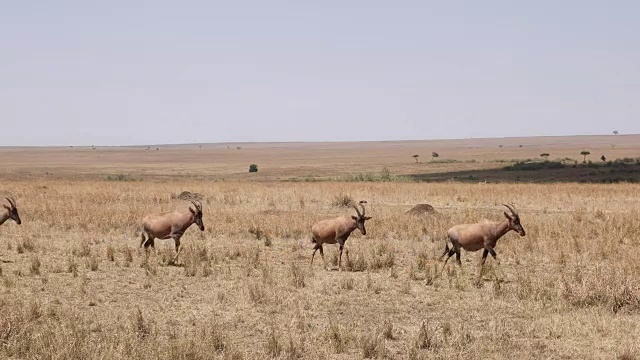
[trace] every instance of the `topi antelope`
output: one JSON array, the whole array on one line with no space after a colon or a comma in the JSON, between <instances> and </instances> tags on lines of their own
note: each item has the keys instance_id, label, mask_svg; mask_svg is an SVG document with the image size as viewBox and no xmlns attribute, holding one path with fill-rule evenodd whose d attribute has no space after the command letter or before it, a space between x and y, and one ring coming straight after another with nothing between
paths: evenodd
<instances>
[{"instance_id":1,"label":"topi antelope","mask_svg":"<svg viewBox=\"0 0 640 360\"><path fill-rule=\"evenodd\" d=\"M324 267L326 268L326 264L323 251L323 244L339 244L339 252L338 268L341 272L341 259L345 242L353 231L358 228L362 235L366 235L365 221L371 219L371 217L366 217L362 200L360 203L362 210L362 214L355 205L351 205L355 210L358 216L345 216L324 220L317 223L312 227L312 238L311 242L315 244L312 255L311 266L316 252L319 249L323 260ZM348 249L347 251L347 259L348 257Z\"/></svg>"},{"instance_id":2,"label":"topi antelope","mask_svg":"<svg viewBox=\"0 0 640 360\"><path fill-rule=\"evenodd\" d=\"M495 250L496 245L498 240L508 232L512 230L516 231L521 236L525 236L525 231L521 225L519 215L512 205L508 204L502 204L509 209L510 213L504 212L505 220L498 222L486 220L473 224L464 224L456 225L450 228L447 233L448 239L443 253L439 259L447 255L443 267L443 269L450 257L455 253L458 265L462 267L460 256L460 248L466 249L464 251L472 252L483 249L483 253L480 268L480 276L482 273L482 268L486 260L488 254L491 254L495 261L499 264ZM453 248L448 247L450 242Z\"/></svg>"},{"instance_id":3,"label":"topi antelope","mask_svg":"<svg viewBox=\"0 0 640 360\"><path fill-rule=\"evenodd\" d=\"M205 230L202 219L202 206L199 201L189 200L196 208L188 207L189 212L174 210L176 211L157 214L147 215L142 221L141 244L146 250L150 246L154 248L154 239L173 239L175 243L176 256L173 262L177 261L181 249L180 244L180 239L186 230L193 224L196 223L201 231Z\"/></svg>"},{"instance_id":4,"label":"topi antelope","mask_svg":"<svg viewBox=\"0 0 640 360\"><path fill-rule=\"evenodd\" d=\"M19 216L15 201L12 197L6 197L5 199L8 201L9 205L3 204L4 210L0 210L0 225L2 225L6 220L11 219L15 221L19 225L21 224L21 220Z\"/></svg>"}]
</instances>

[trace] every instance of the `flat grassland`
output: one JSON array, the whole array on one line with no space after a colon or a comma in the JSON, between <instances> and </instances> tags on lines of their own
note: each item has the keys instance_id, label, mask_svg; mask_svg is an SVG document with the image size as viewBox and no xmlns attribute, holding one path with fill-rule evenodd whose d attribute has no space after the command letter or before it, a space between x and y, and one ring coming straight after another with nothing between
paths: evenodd
<instances>
[{"instance_id":1,"label":"flat grassland","mask_svg":"<svg viewBox=\"0 0 640 360\"><path fill-rule=\"evenodd\" d=\"M633 359L640 356L640 192L636 158L640 152L640 135L589 137L452 140L448 141L312 144L241 144L98 148L0 148L0 196L15 196L23 223L17 226L11 219L0 227L0 358L31 359L103 359L107 358L222 359L497 358ZM462 253L462 271L452 260L440 274L445 231L453 224L502 219L503 201L516 204L527 236L507 233L496 248L501 265L488 258L484 276L478 281L480 253ZM343 204L367 199L367 237L355 231L348 240L349 260L343 259L345 271L325 271L318 253L311 267L310 227L318 220L355 213ZM188 202L177 199L182 190L202 194L205 232L192 227L184 234L179 264L172 264L173 242L156 239L157 252L140 250L139 222L145 214L187 207ZM431 203L436 212L416 216L404 214L417 203ZM337 246L326 245L327 265L337 264ZM581 150L590 150L593 164L582 164ZM550 153L551 167L538 160L542 152ZM250 163L258 163L259 173L247 173ZM628 158L611 164L597 159L603 154L610 160ZM440 153L432 163L431 151Z\"/></svg>"}]
</instances>

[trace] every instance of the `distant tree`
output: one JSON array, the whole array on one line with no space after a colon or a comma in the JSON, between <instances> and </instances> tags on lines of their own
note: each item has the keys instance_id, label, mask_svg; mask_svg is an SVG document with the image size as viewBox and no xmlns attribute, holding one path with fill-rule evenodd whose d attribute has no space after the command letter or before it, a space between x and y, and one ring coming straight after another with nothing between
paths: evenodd
<instances>
[{"instance_id":1,"label":"distant tree","mask_svg":"<svg viewBox=\"0 0 640 360\"><path fill-rule=\"evenodd\" d=\"M501 148L504 146L501 144L497 146L500 148Z\"/></svg>"},{"instance_id":2,"label":"distant tree","mask_svg":"<svg viewBox=\"0 0 640 360\"><path fill-rule=\"evenodd\" d=\"M156 148L156 151L159 151L159 148Z\"/></svg>"},{"instance_id":3,"label":"distant tree","mask_svg":"<svg viewBox=\"0 0 640 360\"><path fill-rule=\"evenodd\" d=\"M237 150L241 150L242 148L243 147L237 146Z\"/></svg>"},{"instance_id":4,"label":"distant tree","mask_svg":"<svg viewBox=\"0 0 640 360\"><path fill-rule=\"evenodd\" d=\"M620 133L616 130L614 130L613 133L614 135L618 135Z\"/></svg>"},{"instance_id":5,"label":"distant tree","mask_svg":"<svg viewBox=\"0 0 640 360\"><path fill-rule=\"evenodd\" d=\"M438 158L439 156L440 155L436 152L432 152L431 157L432 155L432 162L434 158Z\"/></svg>"},{"instance_id":6,"label":"distant tree","mask_svg":"<svg viewBox=\"0 0 640 360\"><path fill-rule=\"evenodd\" d=\"M417 164L419 162L418 159L419 155L417 154L416 154L412 156L415 160Z\"/></svg>"},{"instance_id":7,"label":"distant tree","mask_svg":"<svg viewBox=\"0 0 640 360\"><path fill-rule=\"evenodd\" d=\"M202 149L202 145L199 145L199 149L201 150Z\"/></svg>"},{"instance_id":8,"label":"distant tree","mask_svg":"<svg viewBox=\"0 0 640 360\"><path fill-rule=\"evenodd\" d=\"M520 148L522 148L524 146L520 144L519 147Z\"/></svg>"},{"instance_id":9,"label":"distant tree","mask_svg":"<svg viewBox=\"0 0 640 360\"><path fill-rule=\"evenodd\" d=\"M543 153L539 155L541 156L540 157L544 158L546 161L550 155L549 153Z\"/></svg>"},{"instance_id":10,"label":"distant tree","mask_svg":"<svg viewBox=\"0 0 640 360\"><path fill-rule=\"evenodd\" d=\"M584 150L579 154L582 155L583 155L583 163L587 162L586 161L586 157L591 154L590 153L589 151Z\"/></svg>"},{"instance_id":11,"label":"distant tree","mask_svg":"<svg viewBox=\"0 0 640 360\"><path fill-rule=\"evenodd\" d=\"M258 172L258 166L255 164L251 164L249 167L249 172Z\"/></svg>"},{"instance_id":12,"label":"distant tree","mask_svg":"<svg viewBox=\"0 0 640 360\"><path fill-rule=\"evenodd\" d=\"M604 154L599 158L604 162L606 162L606 158Z\"/></svg>"}]
</instances>

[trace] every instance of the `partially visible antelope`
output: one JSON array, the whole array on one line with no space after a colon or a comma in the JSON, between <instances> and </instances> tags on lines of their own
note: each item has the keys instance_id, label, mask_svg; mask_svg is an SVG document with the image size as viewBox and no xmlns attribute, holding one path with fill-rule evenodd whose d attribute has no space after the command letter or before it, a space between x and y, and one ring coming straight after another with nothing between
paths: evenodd
<instances>
[{"instance_id":1,"label":"partially visible antelope","mask_svg":"<svg viewBox=\"0 0 640 360\"><path fill-rule=\"evenodd\" d=\"M480 277L482 274L482 269L488 255L490 253L499 266L500 263L494 250L498 240L507 233L512 230L516 231L521 236L525 236L525 231L521 224L519 215L512 204L504 204L510 212L510 214L505 211L504 215L506 219L499 222L486 220L482 220L474 224L464 224L456 225L450 228L447 233L448 238L445 244L445 249L440 259L447 254L443 267L443 269L450 257L455 254L458 265L462 268L460 257L460 248L465 249L465 251L472 252L483 249L482 259L480 265ZM450 242L452 246L451 250L449 247Z\"/></svg>"},{"instance_id":2,"label":"partially visible antelope","mask_svg":"<svg viewBox=\"0 0 640 360\"><path fill-rule=\"evenodd\" d=\"M6 221L10 219L14 220L20 226L21 222L15 200L11 197L5 197L10 206L3 204L4 209L0 209L0 226Z\"/></svg>"},{"instance_id":3,"label":"partially visible antelope","mask_svg":"<svg viewBox=\"0 0 640 360\"><path fill-rule=\"evenodd\" d=\"M326 263L323 251L323 244L339 244L339 252L338 268L341 272L341 259L345 243L349 236L356 228L359 229L362 235L366 235L365 221L371 219L371 217L366 217L362 200L360 203L362 210L362 214L355 205L351 205L355 210L358 216L343 216L321 221L312 226L312 238L311 242L315 244L312 255L311 266L316 252L319 249L323 260L324 266L326 270ZM348 258L348 249L347 251L347 260Z\"/></svg>"},{"instance_id":4,"label":"partially visible antelope","mask_svg":"<svg viewBox=\"0 0 640 360\"><path fill-rule=\"evenodd\" d=\"M201 231L205 230L202 219L202 204L198 201L190 200L195 208L189 206L188 211L181 211L177 210L158 214L147 215L142 221L141 241L140 246L146 249L150 246L154 248L154 239L174 239L176 254L174 261L176 263L181 249L180 244L180 239L184 233L195 222Z\"/></svg>"}]
</instances>

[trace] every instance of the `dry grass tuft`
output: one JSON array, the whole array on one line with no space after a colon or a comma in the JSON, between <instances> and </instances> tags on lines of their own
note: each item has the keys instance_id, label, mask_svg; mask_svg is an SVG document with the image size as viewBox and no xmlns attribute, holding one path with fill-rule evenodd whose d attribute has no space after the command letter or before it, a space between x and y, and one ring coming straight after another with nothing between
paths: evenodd
<instances>
[{"instance_id":1,"label":"dry grass tuft","mask_svg":"<svg viewBox=\"0 0 640 360\"><path fill-rule=\"evenodd\" d=\"M340 325L332 318L330 318L328 326L326 330L325 335L326 340L330 345L333 349L336 354L340 354L345 352L350 339L349 338L347 331L344 327Z\"/></svg>"},{"instance_id":2,"label":"dry grass tuft","mask_svg":"<svg viewBox=\"0 0 640 360\"><path fill-rule=\"evenodd\" d=\"M294 262L291 262L290 265L291 280L292 284L295 288L300 288L305 287L306 283L305 284L306 273L305 275L305 270L298 265Z\"/></svg>"},{"instance_id":3,"label":"dry grass tuft","mask_svg":"<svg viewBox=\"0 0 640 360\"><path fill-rule=\"evenodd\" d=\"M331 205L337 207L349 207L355 205L356 203L352 196L348 194L342 193L341 193L334 195Z\"/></svg>"},{"instance_id":4,"label":"dry grass tuft","mask_svg":"<svg viewBox=\"0 0 640 360\"><path fill-rule=\"evenodd\" d=\"M278 357L281 353L283 349L279 335L276 330L275 325L271 324L268 329L266 345L266 353L272 357Z\"/></svg>"},{"instance_id":5,"label":"dry grass tuft","mask_svg":"<svg viewBox=\"0 0 640 360\"><path fill-rule=\"evenodd\" d=\"M31 275L40 275L41 273L41 262L39 256L35 254L31 256L30 265L30 271Z\"/></svg>"}]
</instances>

